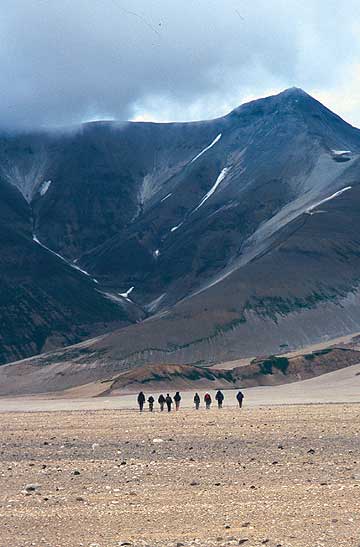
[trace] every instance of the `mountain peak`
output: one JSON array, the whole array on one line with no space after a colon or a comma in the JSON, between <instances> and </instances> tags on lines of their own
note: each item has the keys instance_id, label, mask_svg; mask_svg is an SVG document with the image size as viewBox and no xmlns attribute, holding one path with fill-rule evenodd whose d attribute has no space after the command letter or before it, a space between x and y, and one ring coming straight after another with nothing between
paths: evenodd
<instances>
[{"instance_id":1,"label":"mountain peak","mask_svg":"<svg viewBox=\"0 0 360 547\"><path fill-rule=\"evenodd\" d=\"M298 87L294 86L289 88L288 88L278 94L278 96L282 96L301 97L299 96L304 97L304 96L309 97L309 94L307 93L302 89Z\"/></svg>"},{"instance_id":2,"label":"mountain peak","mask_svg":"<svg viewBox=\"0 0 360 547\"><path fill-rule=\"evenodd\" d=\"M297 87L290 87L279 93L254 100L244 103L231 112L230 115L236 115L254 113L271 114L280 110L289 110L298 109L301 104L304 103L309 106L309 104L318 102L316 100L303 90Z\"/></svg>"}]
</instances>

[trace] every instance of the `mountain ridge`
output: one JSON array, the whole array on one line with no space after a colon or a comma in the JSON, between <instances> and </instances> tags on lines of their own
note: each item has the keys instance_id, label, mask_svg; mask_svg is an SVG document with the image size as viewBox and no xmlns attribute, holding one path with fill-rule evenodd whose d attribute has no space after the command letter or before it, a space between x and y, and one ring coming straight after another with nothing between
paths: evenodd
<instances>
[{"instance_id":1,"label":"mountain ridge","mask_svg":"<svg viewBox=\"0 0 360 547\"><path fill-rule=\"evenodd\" d=\"M2 135L0 139L0 191L5 228L12 226L20 251L17 256L3 232L2 249L17 265L18 278L12 280L18 291L30 282L29 305L37 316L45 315L35 291L39 252L51 262L58 300L53 301L47 328L36 348L14 339L0 355L3 362L50 349L55 344L73 343L101 331L107 315L106 329L113 332L100 341L94 350L116 364L120 369L140 364L164 362L171 356L178 364L207 364L241 356L277 352L283 343L292 347L326 336L358 330L360 322L356 309L358 286L358 243L357 235L360 170L360 132L299 88L291 88L279 94L247 103L218 119L192 123L92 122L70 132ZM62 282L74 276L85 299L70 297L74 316L94 306L82 335L82 326L67 339L63 334L72 329L68 302L61 337L55 322L56 306L62 306ZM19 257L32 254L36 264L24 271ZM10 281L4 263L0 268L3 287ZM14 330L21 309L15 307L10 330ZM101 327L92 332L91 321ZM114 331L117 321L122 329Z\"/></svg>"}]
</instances>

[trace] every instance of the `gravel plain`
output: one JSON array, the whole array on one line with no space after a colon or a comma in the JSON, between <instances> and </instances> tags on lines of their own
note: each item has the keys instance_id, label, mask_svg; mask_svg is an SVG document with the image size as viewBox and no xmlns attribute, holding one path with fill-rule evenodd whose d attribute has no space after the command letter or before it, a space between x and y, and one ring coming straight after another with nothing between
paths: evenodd
<instances>
[{"instance_id":1,"label":"gravel plain","mask_svg":"<svg viewBox=\"0 0 360 547\"><path fill-rule=\"evenodd\" d=\"M0 547L53 547L178 546L186 545L215 546L234 545L280 547L360 547L360 404L350 404L281 406L200 410L183 409L176 413L140 413L130 410L97 410L0 413L2 433L0 447Z\"/></svg>"}]
</instances>

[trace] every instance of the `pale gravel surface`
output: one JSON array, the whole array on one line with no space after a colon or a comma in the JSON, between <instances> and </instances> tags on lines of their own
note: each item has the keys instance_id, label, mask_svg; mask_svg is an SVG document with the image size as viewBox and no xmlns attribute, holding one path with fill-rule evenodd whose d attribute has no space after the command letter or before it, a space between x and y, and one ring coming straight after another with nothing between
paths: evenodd
<instances>
[{"instance_id":1,"label":"pale gravel surface","mask_svg":"<svg viewBox=\"0 0 360 547\"><path fill-rule=\"evenodd\" d=\"M249 388L244 390L246 405L251 407L263 405L303 404L326 403L360 403L360 363L340 370L307 380L278 386ZM132 409L136 407L136 396L132 394L125 394L119 397L79 398L63 398L50 395L27 397L0 398L0 412L17 411L87 410L104 409ZM225 390L225 406L237 405L235 397L238 390ZM183 397L182 406L191 409L194 391L182 393ZM199 391L202 397L205 391ZM153 393L157 400L157 393Z\"/></svg>"},{"instance_id":2,"label":"pale gravel surface","mask_svg":"<svg viewBox=\"0 0 360 547\"><path fill-rule=\"evenodd\" d=\"M0 547L114 547L125 543L153 546L199 545L203 546L226 545L301 547L359 547L360 456L359 451L360 404L282 406L204 411L182 410L177 413L140 413L129 410L23 413L1 413L2 429L0 448ZM40 485L27 495L24 489L29 484Z\"/></svg>"}]
</instances>

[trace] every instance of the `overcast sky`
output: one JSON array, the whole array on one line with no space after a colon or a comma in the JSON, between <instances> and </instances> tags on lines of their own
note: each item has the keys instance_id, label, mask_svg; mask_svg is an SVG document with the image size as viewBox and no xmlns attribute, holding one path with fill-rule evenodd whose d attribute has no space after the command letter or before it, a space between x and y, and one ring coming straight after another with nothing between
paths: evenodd
<instances>
[{"instance_id":1,"label":"overcast sky","mask_svg":"<svg viewBox=\"0 0 360 547\"><path fill-rule=\"evenodd\" d=\"M160 121L205 119L222 115L247 100L267 95L292 86L302 87L354 125L360 126L360 0L349 0L345 3L334 0L34 0L1 0L0 29L0 126L16 127L64 126L93 119L131 119Z\"/></svg>"}]
</instances>

